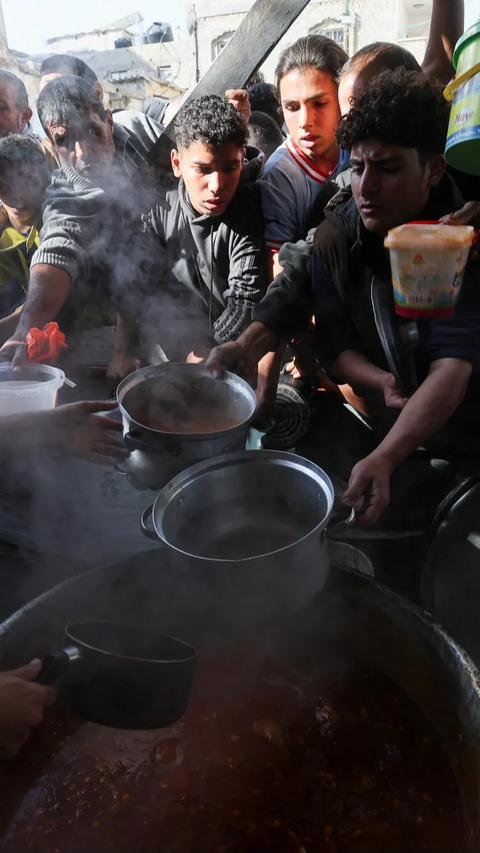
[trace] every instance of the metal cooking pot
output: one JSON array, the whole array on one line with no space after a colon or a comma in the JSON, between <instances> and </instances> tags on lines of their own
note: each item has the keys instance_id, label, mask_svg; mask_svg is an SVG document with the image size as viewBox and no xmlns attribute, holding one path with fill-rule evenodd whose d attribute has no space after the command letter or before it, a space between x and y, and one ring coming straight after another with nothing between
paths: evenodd
<instances>
[{"instance_id":1,"label":"metal cooking pot","mask_svg":"<svg viewBox=\"0 0 480 853\"><path fill-rule=\"evenodd\" d=\"M452 762L464 802L469 851L480 850L480 674L463 650L429 617L405 599L358 574L333 569L323 593L313 604L313 618L318 630L309 640L308 654L312 643L322 659L330 645L340 644L385 673L407 693L431 722L440 736ZM183 586L172 574L168 552L152 551L73 578L29 603L0 626L0 669L12 668L61 644L67 620L104 619L129 620L155 631L162 624L162 631L183 636L197 648L202 657L211 649L218 652L230 640L205 613L202 600L193 599L190 585ZM49 782L48 767L51 756L45 753L43 774L26 772L18 758L8 769L12 783L20 788L19 773L23 773L24 802L38 799ZM18 818L17 801L12 809L1 809L4 825ZM332 542L332 563L336 566L335 551L337 544ZM129 807L142 809L142 803L132 802ZM111 812L112 825L118 818L118 813ZM116 751L111 762L119 761ZM64 795L72 796L66 785ZM25 748L27 760L30 748L28 744ZM93 818L87 816L89 827Z\"/></svg>"},{"instance_id":2,"label":"metal cooking pot","mask_svg":"<svg viewBox=\"0 0 480 853\"><path fill-rule=\"evenodd\" d=\"M225 372L222 379L214 378L211 372L201 364L167 363L141 369L122 380L117 389L117 400L122 416L125 442L131 453L123 468L138 489L159 489L179 472L195 463L227 452L244 449L250 422L256 407L255 393L245 381L236 375ZM157 429L145 423L145 415L152 404L165 420L166 428ZM185 428L187 421L201 425L209 422L229 425L216 430L190 433Z\"/></svg>"},{"instance_id":3,"label":"metal cooking pot","mask_svg":"<svg viewBox=\"0 0 480 853\"><path fill-rule=\"evenodd\" d=\"M196 660L196 651L192 646L171 636L165 636L138 626L114 622L99 621L68 624L65 629L64 648L57 652L46 655L37 682L55 686L61 701L86 720L102 725L125 729L142 730L157 729L172 725L180 719L186 711Z\"/></svg>"},{"instance_id":4,"label":"metal cooking pot","mask_svg":"<svg viewBox=\"0 0 480 853\"><path fill-rule=\"evenodd\" d=\"M145 509L141 524L145 535L160 540L174 550L182 567L188 566L197 576L210 581L201 585L224 607L236 608L241 601L249 618L266 616L276 612L295 611L306 605L324 586L330 567L327 531L334 507L335 494L332 483L323 470L313 463L297 455L278 451L242 451L199 463L178 475L160 492L154 504ZM348 521L333 526L336 532L354 522L354 512Z\"/></svg>"}]
</instances>

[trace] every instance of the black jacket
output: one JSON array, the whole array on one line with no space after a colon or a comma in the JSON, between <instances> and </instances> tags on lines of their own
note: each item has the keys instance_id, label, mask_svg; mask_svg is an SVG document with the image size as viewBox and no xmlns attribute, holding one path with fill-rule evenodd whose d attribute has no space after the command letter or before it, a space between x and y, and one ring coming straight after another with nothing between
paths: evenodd
<instances>
[{"instance_id":1,"label":"black jacket","mask_svg":"<svg viewBox=\"0 0 480 853\"><path fill-rule=\"evenodd\" d=\"M372 273L390 275L389 255L383 246L383 238L365 230L350 189L347 188L336 196L325 209L325 218L315 232L312 263L311 240L286 246L280 259L284 266L284 272L274 280L266 296L254 311L254 320L264 322L282 340L288 340L306 331L311 316L315 315L319 352L325 368L329 370L342 351L352 348L360 352L380 367L388 369L374 320L370 294ZM470 361L476 368L480 367L480 264L471 261L468 265L454 318L419 323L422 340L423 370L427 369L430 362L445 357L455 357ZM436 189L432 190L428 206L419 218L436 219L461 207L463 201L453 180L447 174Z\"/></svg>"}]
</instances>

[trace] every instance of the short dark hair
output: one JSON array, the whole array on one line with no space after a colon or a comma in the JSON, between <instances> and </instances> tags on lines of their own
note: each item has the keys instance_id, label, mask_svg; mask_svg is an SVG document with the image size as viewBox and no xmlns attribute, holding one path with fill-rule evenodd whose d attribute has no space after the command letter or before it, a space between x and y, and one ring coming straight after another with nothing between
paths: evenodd
<instances>
[{"instance_id":1,"label":"short dark hair","mask_svg":"<svg viewBox=\"0 0 480 853\"><path fill-rule=\"evenodd\" d=\"M304 71L311 67L330 75L337 83L342 67L348 59L348 55L342 47L334 40L322 35L311 34L299 39L293 44L285 49L280 56L275 72L276 84L279 89L281 80L285 75L294 70Z\"/></svg>"},{"instance_id":2,"label":"short dark hair","mask_svg":"<svg viewBox=\"0 0 480 853\"><path fill-rule=\"evenodd\" d=\"M22 134L12 134L0 139L0 184L8 184L8 177L10 172L16 168L24 166L38 169L46 188L50 182L51 173L45 156L38 142L30 136Z\"/></svg>"},{"instance_id":3,"label":"short dark hair","mask_svg":"<svg viewBox=\"0 0 480 853\"><path fill-rule=\"evenodd\" d=\"M283 136L281 131L276 122L272 119L270 115L260 111L253 111L248 124L249 138L249 143L259 149L268 158L283 142Z\"/></svg>"},{"instance_id":4,"label":"short dark hair","mask_svg":"<svg viewBox=\"0 0 480 853\"><path fill-rule=\"evenodd\" d=\"M249 98L252 112L261 112L270 116L281 129L283 123L283 119L281 115L281 106L276 87L272 84L261 82L248 88Z\"/></svg>"},{"instance_id":5,"label":"short dark hair","mask_svg":"<svg viewBox=\"0 0 480 853\"><path fill-rule=\"evenodd\" d=\"M359 72L370 66L376 73L380 73L385 70L395 70L399 68L404 68L410 71L421 72L422 70L420 65L412 53L403 47L392 43L384 42L375 42L360 49L347 61L341 70L340 75L340 79L352 72Z\"/></svg>"},{"instance_id":6,"label":"short dark hair","mask_svg":"<svg viewBox=\"0 0 480 853\"><path fill-rule=\"evenodd\" d=\"M14 89L15 103L19 110L23 110L29 107L28 94L25 86L22 80L12 73L4 69L0 69L0 82L8 83Z\"/></svg>"},{"instance_id":7,"label":"short dark hair","mask_svg":"<svg viewBox=\"0 0 480 853\"><path fill-rule=\"evenodd\" d=\"M48 74L59 72L60 73L67 69L68 75L80 77L92 85L98 81L97 75L84 61L77 57L66 54L53 54L43 60L40 69L40 78Z\"/></svg>"},{"instance_id":8,"label":"short dark hair","mask_svg":"<svg viewBox=\"0 0 480 853\"><path fill-rule=\"evenodd\" d=\"M243 117L237 109L227 100L213 95L207 95L188 103L180 109L174 120L174 134L177 147L188 148L193 142L199 142L215 148L233 144L241 148L245 146L248 136L247 126Z\"/></svg>"},{"instance_id":9,"label":"short dark hair","mask_svg":"<svg viewBox=\"0 0 480 853\"><path fill-rule=\"evenodd\" d=\"M448 126L450 109L443 95L442 86L435 80L420 73L401 68L394 71L385 71L375 78L363 95L355 99L350 113L342 118L337 133L338 144L345 149L351 149L354 145L367 140L375 140L384 144L416 149L423 161L444 151Z\"/></svg>"},{"instance_id":10,"label":"short dark hair","mask_svg":"<svg viewBox=\"0 0 480 853\"><path fill-rule=\"evenodd\" d=\"M91 85L77 76L63 76L50 81L41 92L37 101L37 112L44 131L48 133L49 126L54 122L68 125L89 108L96 113L104 120L106 116L106 111L99 97Z\"/></svg>"}]
</instances>

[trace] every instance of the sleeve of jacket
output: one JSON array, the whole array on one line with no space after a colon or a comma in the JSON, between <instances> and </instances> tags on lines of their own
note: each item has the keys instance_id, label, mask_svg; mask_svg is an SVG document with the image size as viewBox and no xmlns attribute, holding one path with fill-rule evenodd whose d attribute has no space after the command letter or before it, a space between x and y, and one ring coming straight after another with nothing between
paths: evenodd
<instances>
[{"instance_id":1,"label":"sleeve of jacket","mask_svg":"<svg viewBox=\"0 0 480 853\"><path fill-rule=\"evenodd\" d=\"M251 324L253 308L263 297L267 288L266 258L263 231L263 221L257 187L253 186L241 191L237 199L237 210L242 214L232 219L229 246L229 264L228 287L224 294L227 306L214 324L214 338L219 343L224 343L235 339Z\"/></svg>"},{"instance_id":2,"label":"sleeve of jacket","mask_svg":"<svg viewBox=\"0 0 480 853\"><path fill-rule=\"evenodd\" d=\"M319 255L314 250L312 265L312 291L314 304L315 322L315 331L318 342L318 351L323 368L330 372L337 358L347 349L359 349L358 340L346 305Z\"/></svg>"},{"instance_id":3,"label":"sleeve of jacket","mask_svg":"<svg viewBox=\"0 0 480 853\"><path fill-rule=\"evenodd\" d=\"M278 275L271 284L266 295L254 309L253 320L264 323L280 341L288 341L307 330L314 309L311 285L311 268L314 228L309 234L306 241L302 240L295 243L286 243L280 251L279 260L283 267L283 272Z\"/></svg>"},{"instance_id":4,"label":"sleeve of jacket","mask_svg":"<svg viewBox=\"0 0 480 853\"><path fill-rule=\"evenodd\" d=\"M476 261L468 263L460 293L456 309L453 317L428 322L427 336L423 341L424 350L428 363L444 358L455 358L470 362L476 370L480 369L480 262Z\"/></svg>"},{"instance_id":5,"label":"sleeve of jacket","mask_svg":"<svg viewBox=\"0 0 480 853\"><path fill-rule=\"evenodd\" d=\"M40 245L32 259L31 268L38 264L47 264L64 270L69 274L73 287L78 280L87 281L90 276L89 252L93 239L98 236L98 227L101 220L104 201L104 192L94 187L76 188L58 172L54 173L43 209L43 224L40 234Z\"/></svg>"}]
</instances>

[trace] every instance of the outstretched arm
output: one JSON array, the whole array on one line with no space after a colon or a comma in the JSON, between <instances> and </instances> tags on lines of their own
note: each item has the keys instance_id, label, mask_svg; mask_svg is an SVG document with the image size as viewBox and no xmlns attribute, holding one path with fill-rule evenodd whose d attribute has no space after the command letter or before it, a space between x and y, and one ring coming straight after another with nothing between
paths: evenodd
<instances>
[{"instance_id":1,"label":"outstretched arm","mask_svg":"<svg viewBox=\"0 0 480 853\"><path fill-rule=\"evenodd\" d=\"M429 38L422 67L425 75L439 78L443 84L447 84L453 76L454 71L452 61L454 49L457 42L464 30L464 0L433 0L432 18Z\"/></svg>"},{"instance_id":2,"label":"outstretched arm","mask_svg":"<svg viewBox=\"0 0 480 853\"><path fill-rule=\"evenodd\" d=\"M359 462L353 469L347 489L343 497L344 502L351 506L359 506L365 523L375 523L390 501L390 476L401 462L440 430L447 422L464 398L472 371L472 365L465 361L453 358L444 358L432 363L426 379L404 407L396 422L385 438L372 454Z\"/></svg>"}]
</instances>

